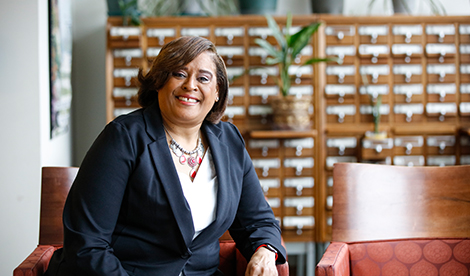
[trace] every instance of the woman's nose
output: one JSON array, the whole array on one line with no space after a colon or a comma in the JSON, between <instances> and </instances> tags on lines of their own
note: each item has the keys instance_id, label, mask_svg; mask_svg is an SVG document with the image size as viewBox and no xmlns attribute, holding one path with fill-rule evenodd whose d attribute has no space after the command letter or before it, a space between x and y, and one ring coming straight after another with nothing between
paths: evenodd
<instances>
[{"instance_id":1,"label":"woman's nose","mask_svg":"<svg viewBox=\"0 0 470 276\"><path fill-rule=\"evenodd\" d=\"M189 91L197 90L197 84L196 79L192 77L188 77L184 83L183 84L183 89Z\"/></svg>"}]
</instances>

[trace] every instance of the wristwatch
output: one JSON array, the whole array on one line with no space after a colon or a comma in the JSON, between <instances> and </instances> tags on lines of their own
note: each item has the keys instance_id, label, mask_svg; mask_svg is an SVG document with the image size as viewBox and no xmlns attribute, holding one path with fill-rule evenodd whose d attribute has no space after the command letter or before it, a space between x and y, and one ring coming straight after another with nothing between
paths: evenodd
<instances>
[{"instance_id":1,"label":"wristwatch","mask_svg":"<svg viewBox=\"0 0 470 276\"><path fill-rule=\"evenodd\" d=\"M270 251L274 253L275 253L275 257L276 261L278 257L278 252L274 247L269 244L263 244L259 246L256 250L256 252L259 248L264 247Z\"/></svg>"}]
</instances>

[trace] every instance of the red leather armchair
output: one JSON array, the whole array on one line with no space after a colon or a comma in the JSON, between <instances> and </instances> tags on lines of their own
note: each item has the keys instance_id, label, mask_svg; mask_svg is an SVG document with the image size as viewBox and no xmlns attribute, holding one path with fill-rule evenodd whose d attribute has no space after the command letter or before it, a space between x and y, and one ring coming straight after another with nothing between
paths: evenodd
<instances>
[{"instance_id":1,"label":"red leather armchair","mask_svg":"<svg viewBox=\"0 0 470 276\"><path fill-rule=\"evenodd\" d=\"M76 167L43 167L42 172L41 211L39 244L35 250L13 271L13 276L40 276L44 274L47 269L50 260L55 250L62 247L63 236L62 219L62 212L66 197L78 170ZM220 260L219 269L223 272L225 276L244 276L247 263L241 253L236 248L235 243L227 232L220 240ZM288 262L277 266L279 276L289 276Z\"/></svg>"},{"instance_id":2,"label":"red leather armchair","mask_svg":"<svg viewBox=\"0 0 470 276\"><path fill-rule=\"evenodd\" d=\"M334 165L332 241L316 268L316 276L350 275L385 276L391 275L395 276L408 275L412 276L463 275L470 275L470 187L469 182L470 166L438 167L407 167L365 164L339 163Z\"/></svg>"}]
</instances>

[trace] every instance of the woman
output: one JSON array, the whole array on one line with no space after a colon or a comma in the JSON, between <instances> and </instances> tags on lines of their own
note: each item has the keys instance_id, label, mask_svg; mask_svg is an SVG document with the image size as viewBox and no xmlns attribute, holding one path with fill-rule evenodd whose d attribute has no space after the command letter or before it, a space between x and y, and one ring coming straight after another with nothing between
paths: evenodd
<instances>
[{"instance_id":1,"label":"woman","mask_svg":"<svg viewBox=\"0 0 470 276\"><path fill-rule=\"evenodd\" d=\"M149 72L145 74L141 70L138 78L141 84L138 96L142 108L128 115L119 117L106 126L88 152L68 196L64 209L64 248L54 253L47 275L175 275L221 275L217 269L219 258L219 237L228 229L241 252L249 262L246 275L277 275L274 262L285 263L285 250L281 244L279 226L261 191L258 179L240 134L233 124L219 122L227 104L228 82L225 66L214 45L206 39L197 37L182 37L165 45L154 61Z\"/></svg>"}]
</instances>

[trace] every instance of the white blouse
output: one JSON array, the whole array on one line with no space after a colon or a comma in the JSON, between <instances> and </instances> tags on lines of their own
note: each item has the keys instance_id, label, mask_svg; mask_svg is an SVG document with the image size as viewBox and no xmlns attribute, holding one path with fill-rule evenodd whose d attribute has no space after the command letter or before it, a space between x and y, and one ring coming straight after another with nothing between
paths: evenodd
<instances>
[{"instance_id":1,"label":"white blouse","mask_svg":"<svg viewBox=\"0 0 470 276\"><path fill-rule=\"evenodd\" d=\"M217 198L218 184L217 177L210 149L208 148L195 177L192 182L188 174L180 172L178 174L184 195L190 207L195 231L193 239L197 237L201 232L215 220L216 216Z\"/></svg>"}]
</instances>

